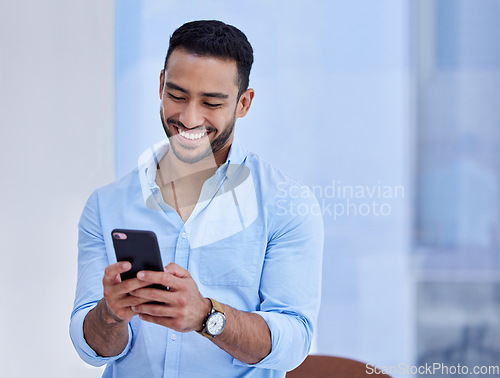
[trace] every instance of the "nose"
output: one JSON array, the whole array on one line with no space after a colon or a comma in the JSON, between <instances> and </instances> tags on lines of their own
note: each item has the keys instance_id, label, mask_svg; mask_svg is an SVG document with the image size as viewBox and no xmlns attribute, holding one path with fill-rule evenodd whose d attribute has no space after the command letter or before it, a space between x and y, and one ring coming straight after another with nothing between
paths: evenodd
<instances>
[{"instance_id":1,"label":"nose","mask_svg":"<svg viewBox=\"0 0 500 378\"><path fill-rule=\"evenodd\" d=\"M204 120L204 115L202 109L199 108L196 103L192 102L187 102L181 112L179 116L179 121L183 123L187 128L194 128L203 124Z\"/></svg>"}]
</instances>

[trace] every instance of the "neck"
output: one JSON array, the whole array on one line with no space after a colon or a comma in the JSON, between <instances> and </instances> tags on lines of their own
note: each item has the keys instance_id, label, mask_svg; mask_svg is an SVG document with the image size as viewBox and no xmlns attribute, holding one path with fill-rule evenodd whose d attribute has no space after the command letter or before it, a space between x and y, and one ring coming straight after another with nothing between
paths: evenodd
<instances>
[{"instance_id":1,"label":"neck","mask_svg":"<svg viewBox=\"0 0 500 378\"><path fill-rule=\"evenodd\" d=\"M226 162L231 144L228 144L214 154L212 154L195 163L187 163L178 159L174 152L170 148L166 155L160 160L159 165L161 180L164 184L172 182L185 181L181 179L188 178L192 185L194 181L200 181L201 184L214 174L218 167Z\"/></svg>"}]
</instances>

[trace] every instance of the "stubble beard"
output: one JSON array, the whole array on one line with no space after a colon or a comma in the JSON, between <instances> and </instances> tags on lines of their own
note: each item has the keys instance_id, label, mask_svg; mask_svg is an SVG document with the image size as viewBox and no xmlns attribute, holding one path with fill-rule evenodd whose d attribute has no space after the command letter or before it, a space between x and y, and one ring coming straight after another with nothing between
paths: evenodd
<instances>
[{"instance_id":1,"label":"stubble beard","mask_svg":"<svg viewBox=\"0 0 500 378\"><path fill-rule=\"evenodd\" d=\"M170 141L170 145L177 159L185 163L194 164L219 151L224 147L232 136L236 120L236 114L234 113L233 117L222 133L218 136L205 148L201 146L192 147L188 146L179 146L175 140L175 135L173 135L169 129L168 124L172 125L176 124L185 127L180 121L170 118L165 122L162 110L160 106L160 118L166 134ZM198 149L202 150L196 153L194 151ZM191 153L187 152L186 150L191 151Z\"/></svg>"}]
</instances>

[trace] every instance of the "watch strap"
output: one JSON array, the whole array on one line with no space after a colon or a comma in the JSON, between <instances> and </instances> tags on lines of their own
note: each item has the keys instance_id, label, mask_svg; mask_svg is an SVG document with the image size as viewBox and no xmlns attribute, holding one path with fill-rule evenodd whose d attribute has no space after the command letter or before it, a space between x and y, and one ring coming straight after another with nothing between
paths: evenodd
<instances>
[{"instance_id":1,"label":"watch strap","mask_svg":"<svg viewBox=\"0 0 500 378\"><path fill-rule=\"evenodd\" d=\"M210 298L207 298L211 301L213 309L215 309L215 312L219 312L223 314L225 314L222 307L220 303L214 299ZM212 313L214 312L213 310Z\"/></svg>"}]
</instances>

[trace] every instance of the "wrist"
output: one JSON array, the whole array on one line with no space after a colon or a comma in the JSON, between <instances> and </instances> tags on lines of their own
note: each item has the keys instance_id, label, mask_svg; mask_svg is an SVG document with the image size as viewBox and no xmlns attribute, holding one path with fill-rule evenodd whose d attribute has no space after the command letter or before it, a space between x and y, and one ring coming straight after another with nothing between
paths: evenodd
<instances>
[{"instance_id":1,"label":"wrist","mask_svg":"<svg viewBox=\"0 0 500 378\"><path fill-rule=\"evenodd\" d=\"M204 305L203 307L203 311L201 319L202 320L198 322L199 325L195 331L200 332L204 329L205 323L205 322L207 318L211 312L212 308L212 303L209 298L203 298Z\"/></svg>"},{"instance_id":2,"label":"wrist","mask_svg":"<svg viewBox=\"0 0 500 378\"><path fill-rule=\"evenodd\" d=\"M103 298L98 305L99 308L100 306L100 316L103 321L106 325L117 325L123 323L123 320L116 315L109 307L106 300Z\"/></svg>"}]
</instances>

